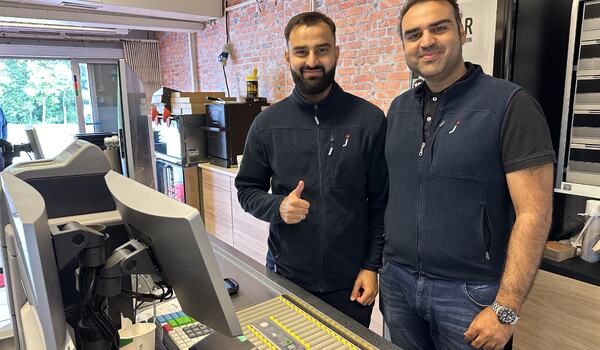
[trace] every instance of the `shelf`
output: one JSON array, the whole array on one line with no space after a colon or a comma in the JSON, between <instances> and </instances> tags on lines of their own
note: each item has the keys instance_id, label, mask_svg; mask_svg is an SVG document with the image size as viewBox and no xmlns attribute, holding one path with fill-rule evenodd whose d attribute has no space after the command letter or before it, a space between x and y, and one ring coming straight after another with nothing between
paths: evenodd
<instances>
[{"instance_id":1,"label":"shelf","mask_svg":"<svg viewBox=\"0 0 600 350\"><path fill-rule=\"evenodd\" d=\"M558 193L587 197L596 199L600 199L600 186L586 185L567 182L562 182L560 188L555 188L553 192Z\"/></svg>"},{"instance_id":2,"label":"shelf","mask_svg":"<svg viewBox=\"0 0 600 350\"><path fill-rule=\"evenodd\" d=\"M594 263L585 262L577 256L560 262L557 262L546 259L542 259L541 269L550 272L577 280L595 285L600 287L600 262Z\"/></svg>"}]
</instances>

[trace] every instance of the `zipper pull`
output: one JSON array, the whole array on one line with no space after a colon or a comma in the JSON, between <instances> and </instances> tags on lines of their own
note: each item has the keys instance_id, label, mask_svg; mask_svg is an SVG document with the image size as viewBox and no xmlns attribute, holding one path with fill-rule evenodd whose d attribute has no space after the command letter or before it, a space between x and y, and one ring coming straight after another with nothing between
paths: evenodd
<instances>
[{"instance_id":1,"label":"zipper pull","mask_svg":"<svg viewBox=\"0 0 600 350\"><path fill-rule=\"evenodd\" d=\"M315 101L314 106L314 119L316 123L317 127L320 123L320 122L317 115L318 109L317 103Z\"/></svg>"},{"instance_id":2,"label":"zipper pull","mask_svg":"<svg viewBox=\"0 0 600 350\"><path fill-rule=\"evenodd\" d=\"M486 261L490 261L491 259L490 255L488 251L486 251L486 253L485 257Z\"/></svg>"},{"instance_id":3,"label":"zipper pull","mask_svg":"<svg viewBox=\"0 0 600 350\"><path fill-rule=\"evenodd\" d=\"M328 156L331 156L333 152L334 146L334 140L333 135L330 140L330 148L328 154Z\"/></svg>"},{"instance_id":4,"label":"zipper pull","mask_svg":"<svg viewBox=\"0 0 600 350\"><path fill-rule=\"evenodd\" d=\"M453 127L448 133L449 134L450 134L454 133L457 128L460 124L460 121L456 121L456 122Z\"/></svg>"},{"instance_id":5,"label":"zipper pull","mask_svg":"<svg viewBox=\"0 0 600 350\"><path fill-rule=\"evenodd\" d=\"M342 146L342 147L346 147L348 144L350 137L350 135L348 134L346 134L345 139L345 141L343 145Z\"/></svg>"},{"instance_id":6,"label":"zipper pull","mask_svg":"<svg viewBox=\"0 0 600 350\"><path fill-rule=\"evenodd\" d=\"M424 149L426 144L424 143L426 142L422 142L419 152L419 157L422 157L423 155Z\"/></svg>"}]
</instances>

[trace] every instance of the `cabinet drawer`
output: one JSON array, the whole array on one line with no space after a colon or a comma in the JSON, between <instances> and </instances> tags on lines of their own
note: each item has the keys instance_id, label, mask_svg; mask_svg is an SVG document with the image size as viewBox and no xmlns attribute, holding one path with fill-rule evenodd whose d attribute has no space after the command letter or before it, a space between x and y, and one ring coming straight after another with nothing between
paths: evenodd
<instances>
[{"instance_id":1,"label":"cabinet drawer","mask_svg":"<svg viewBox=\"0 0 600 350\"><path fill-rule=\"evenodd\" d=\"M231 209L231 202L230 191L222 189L222 188L204 183L203 188L203 198L205 218L205 225L207 232L212 234L223 241L233 246L232 218Z\"/></svg>"},{"instance_id":2,"label":"cabinet drawer","mask_svg":"<svg viewBox=\"0 0 600 350\"><path fill-rule=\"evenodd\" d=\"M600 329L600 287L545 271L539 271L529 295L521 311L520 317L515 329L513 349L517 350L558 349L581 350L598 349L598 336Z\"/></svg>"},{"instance_id":3,"label":"cabinet drawer","mask_svg":"<svg viewBox=\"0 0 600 350\"><path fill-rule=\"evenodd\" d=\"M594 144L571 144L569 152L569 159L568 168L566 174L566 180L570 182L589 185L600 186L600 145Z\"/></svg>"},{"instance_id":4,"label":"cabinet drawer","mask_svg":"<svg viewBox=\"0 0 600 350\"><path fill-rule=\"evenodd\" d=\"M572 132L571 139L571 144L587 144L600 145L600 111L576 111L573 116Z\"/></svg>"},{"instance_id":5,"label":"cabinet drawer","mask_svg":"<svg viewBox=\"0 0 600 350\"><path fill-rule=\"evenodd\" d=\"M577 76L589 76L600 75L600 42L596 41L590 42L581 42L579 61L578 65Z\"/></svg>"},{"instance_id":6,"label":"cabinet drawer","mask_svg":"<svg viewBox=\"0 0 600 350\"><path fill-rule=\"evenodd\" d=\"M267 251L267 241L269 233L269 224L252 216L251 214L244 212L239 203L237 197L237 190L234 185L234 178L231 178L231 197L233 225L234 247L238 250L247 255L261 264L265 264L265 260Z\"/></svg>"},{"instance_id":7,"label":"cabinet drawer","mask_svg":"<svg viewBox=\"0 0 600 350\"><path fill-rule=\"evenodd\" d=\"M233 247L260 263L264 265L267 251L267 241L269 233L269 224L254 217L250 214L243 211L239 205L234 205L232 210L233 214L233 230L234 242Z\"/></svg>"},{"instance_id":8,"label":"cabinet drawer","mask_svg":"<svg viewBox=\"0 0 600 350\"><path fill-rule=\"evenodd\" d=\"M574 105L574 109L576 112L585 111L600 111L600 81L597 77L593 76L594 77L581 77L577 79L576 86L576 91Z\"/></svg>"},{"instance_id":9,"label":"cabinet drawer","mask_svg":"<svg viewBox=\"0 0 600 350\"><path fill-rule=\"evenodd\" d=\"M586 2L585 4L582 24L581 29L581 41L592 41L600 39L600 3L596 2Z\"/></svg>"},{"instance_id":10,"label":"cabinet drawer","mask_svg":"<svg viewBox=\"0 0 600 350\"><path fill-rule=\"evenodd\" d=\"M204 184L211 185L215 186L228 191L230 190L230 180L231 176L230 176L206 169L202 169L202 180Z\"/></svg>"}]
</instances>

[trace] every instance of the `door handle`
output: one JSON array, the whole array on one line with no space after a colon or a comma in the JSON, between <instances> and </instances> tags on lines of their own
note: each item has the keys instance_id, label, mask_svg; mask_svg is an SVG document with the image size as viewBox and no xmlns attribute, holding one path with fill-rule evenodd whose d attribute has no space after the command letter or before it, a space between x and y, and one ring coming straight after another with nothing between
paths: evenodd
<instances>
[{"instance_id":1,"label":"door handle","mask_svg":"<svg viewBox=\"0 0 600 350\"><path fill-rule=\"evenodd\" d=\"M126 155L125 139L124 135L124 131L123 129L119 129L118 132L119 139L120 157L124 159L126 159L127 153Z\"/></svg>"},{"instance_id":2,"label":"door handle","mask_svg":"<svg viewBox=\"0 0 600 350\"><path fill-rule=\"evenodd\" d=\"M206 131L217 132L224 132L228 130L226 128L216 127L202 126L201 129Z\"/></svg>"}]
</instances>

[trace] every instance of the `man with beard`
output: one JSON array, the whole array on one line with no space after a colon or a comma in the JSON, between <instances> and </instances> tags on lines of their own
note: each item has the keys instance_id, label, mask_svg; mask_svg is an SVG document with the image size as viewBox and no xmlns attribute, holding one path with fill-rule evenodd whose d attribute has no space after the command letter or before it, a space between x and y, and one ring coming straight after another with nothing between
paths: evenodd
<instances>
[{"instance_id":1,"label":"man with beard","mask_svg":"<svg viewBox=\"0 0 600 350\"><path fill-rule=\"evenodd\" d=\"M389 200L385 215L386 242L380 280L381 287L380 306L393 342L405 349L502 349L511 337L519 313L538 268L551 221L554 151L545 118L538 103L518 85L484 74L480 66L463 61L462 46L466 40L456 0L407 0L400 15L400 30L407 66L424 78L425 83L402 94L393 101L389 111L385 153L390 179Z\"/></svg>"},{"instance_id":2,"label":"man with beard","mask_svg":"<svg viewBox=\"0 0 600 350\"><path fill-rule=\"evenodd\" d=\"M387 197L387 172L383 152L386 123L383 112L371 103L346 92L333 80L339 53L335 38L335 25L331 19L321 13L309 12L297 15L290 20L285 29L287 48L285 56L296 86L291 95L262 112L255 120L248 134L244 152L244 158L235 181L241 207L256 217L270 223L268 244L270 256L267 263L275 272L289 279L364 325L369 326L373 303L378 290L377 272L381 265L381 253L384 241L383 218Z\"/></svg>"}]
</instances>

